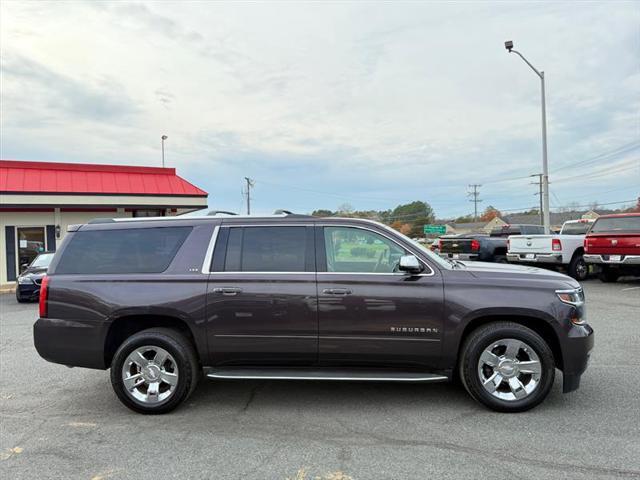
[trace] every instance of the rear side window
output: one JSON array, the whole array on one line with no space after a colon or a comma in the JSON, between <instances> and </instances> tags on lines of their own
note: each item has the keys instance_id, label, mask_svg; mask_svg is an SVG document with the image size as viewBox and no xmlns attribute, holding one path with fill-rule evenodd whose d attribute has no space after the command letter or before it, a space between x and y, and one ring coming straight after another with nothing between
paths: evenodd
<instances>
[{"instance_id":1,"label":"rear side window","mask_svg":"<svg viewBox=\"0 0 640 480\"><path fill-rule=\"evenodd\" d=\"M624 217L620 217L600 218L596 220L591 229L592 233L623 232L636 233L640 232L640 216L628 216Z\"/></svg>"},{"instance_id":2,"label":"rear side window","mask_svg":"<svg viewBox=\"0 0 640 480\"><path fill-rule=\"evenodd\" d=\"M277 227L238 227L230 228L225 259L225 271L264 272L303 272L311 269L307 267L307 260L313 249L312 235L307 233L306 227L297 227L279 226Z\"/></svg>"},{"instance_id":3,"label":"rear side window","mask_svg":"<svg viewBox=\"0 0 640 480\"><path fill-rule=\"evenodd\" d=\"M134 273L160 273L167 269L177 252L193 227L167 227L165 228L155 228L91 231L79 231L75 233L65 250L56 268L55 274L111 274Z\"/></svg>"}]
</instances>

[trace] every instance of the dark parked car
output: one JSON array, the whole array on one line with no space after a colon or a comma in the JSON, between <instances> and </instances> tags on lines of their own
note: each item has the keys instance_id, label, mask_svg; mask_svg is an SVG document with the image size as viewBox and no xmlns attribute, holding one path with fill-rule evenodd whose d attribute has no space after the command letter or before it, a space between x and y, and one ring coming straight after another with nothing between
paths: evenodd
<instances>
[{"instance_id":1,"label":"dark parked car","mask_svg":"<svg viewBox=\"0 0 640 480\"><path fill-rule=\"evenodd\" d=\"M543 227L538 225L512 225L508 224L491 230L490 235L482 234L464 234L442 237L439 242L439 255L444 258L453 259L503 263L507 263L508 241L509 235L533 235L542 234L544 231Z\"/></svg>"},{"instance_id":2,"label":"dark parked car","mask_svg":"<svg viewBox=\"0 0 640 480\"><path fill-rule=\"evenodd\" d=\"M208 378L245 379L298 379L426 382L446 381L458 376L473 398L497 411L524 411L542 402L553 386L556 368L563 372L563 392L577 389L593 345L593 329L585 322L584 297L579 284L568 276L538 268L445 260L386 226L366 220L313 217L287 214L273 217L189 217L104 220L70 228L51 265L40 296L40 317L34 325L34 341L39 354L49 361L74 366L111 370L112 387L124 405L143 414L171 411L192 393L203 370Z\"/></svg>"},{"instance_id":3,"label":"dark parked car","mask_svg":"<svg viewBox=\"0 0 640 480\"><path fill-rule=\"evenodd\" d=\"M18 302L22 302L37 301L39 297L41 281L43 277L47 274L47 270L54 256L54 252L46 252L38 255L18 277L16 285L16 298Z\"/></svg>"}]
</instances>

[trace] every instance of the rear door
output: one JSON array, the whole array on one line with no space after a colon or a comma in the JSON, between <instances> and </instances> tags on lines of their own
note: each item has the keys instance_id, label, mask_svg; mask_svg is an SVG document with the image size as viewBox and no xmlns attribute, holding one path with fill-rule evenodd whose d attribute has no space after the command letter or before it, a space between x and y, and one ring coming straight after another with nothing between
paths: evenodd
<instances>
[{"instance_id":1,"label":"rear door","mask_svg":"<svg viewBox=\"0 0 640 480\"><path fill-rule=\"evenodd\" d=\"M207 316L209 345L215 364L256 365L310 365L316 363L318 330L314 238L313 227L302 225L221 225L217 234L207 292Z\"/></svg>"},{"instance_id":2,"label":"rear door","mask_svg":"<svg viewBox=\"0 0 640 480\"><path fill-rule=\"evenodd\" d=\"M318 274L319 330L319 358L322 365L397 366L434 366L440 356L443 331L443 287L440 272L427 266L421 275L411 275L397 271L397 265L401 256L411 252L384 232L366 227L328 225L317 227L316 237Z\"/></svg>"}]
</instances>

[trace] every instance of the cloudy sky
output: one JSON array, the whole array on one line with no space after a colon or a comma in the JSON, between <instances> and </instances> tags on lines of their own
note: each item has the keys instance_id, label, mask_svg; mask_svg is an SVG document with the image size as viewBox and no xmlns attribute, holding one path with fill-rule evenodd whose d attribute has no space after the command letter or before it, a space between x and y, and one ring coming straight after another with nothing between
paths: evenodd
<instances>
[{"instance_id":1,"label":"cloudy sky","mask_svg":"<svg viewBox=\"0 0 640 480\"><path fill-rule=\"evenodd\" d=\"M241 210L243 176L255 178L254 209L263 213L280 207L302 212L348 203L358 209L384 209L419 198L431 203L440 217L459 216L473 211L466 194L468 184L479 183L483 204L506 210L537 205L530 176L541 171L540 88L538 77L514 54L507 54L502 42L511 38L532 63L546 72L552 206L616 202L636 198L640 193L640 2L423 3L341 2L326 3L116 2L5 2L0 3L1 95L1 157L5 159L160 165L160 135L168 134L166 159L182 176L210 192L210 208Z\"/></svg>"}]
</instances>

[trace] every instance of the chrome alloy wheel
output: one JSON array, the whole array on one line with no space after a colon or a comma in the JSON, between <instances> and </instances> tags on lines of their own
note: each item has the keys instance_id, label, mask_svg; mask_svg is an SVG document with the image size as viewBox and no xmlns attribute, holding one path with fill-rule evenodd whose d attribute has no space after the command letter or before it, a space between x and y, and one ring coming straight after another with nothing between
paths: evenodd
<instances>
[{"instance_id":1,"label":"chrome alloy wheel","mask_svg":"<svg viewBox=\"0 0 640 480\"><path fill-rule=\"evenodd\" d=\"M131 352L124 362L122 370L122 379L125 391L135 400L144 404L157 404L166 400L173 394L178 383L178 370L176 362L172 355L164 349L156 346L141 346Z\"/></svg>"},{"instance_id":2,"label":"chrome alloy wheel","mask_svg":"<svg viewBox=\"0 0 640 480\"><path fill-rule=\"evenodd\" d=\"M531 347L523 341L509 338L496 341L490 344L481 354L478 363L478 375L484 389L496 398L508 401L520 400L532 394L540 383L542 372L542 367L539 357Z\"/></svg>"}]
</instances>

